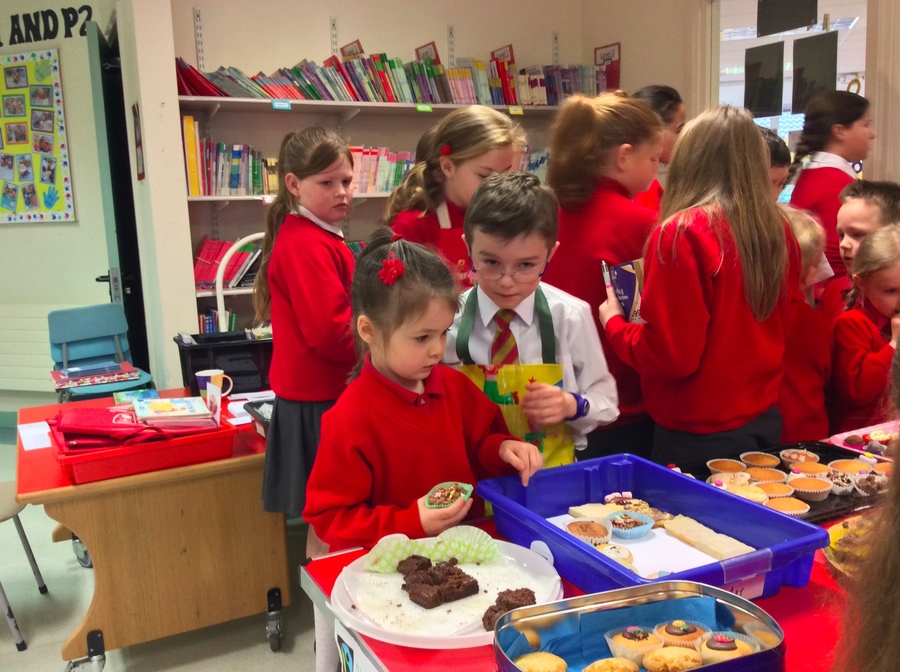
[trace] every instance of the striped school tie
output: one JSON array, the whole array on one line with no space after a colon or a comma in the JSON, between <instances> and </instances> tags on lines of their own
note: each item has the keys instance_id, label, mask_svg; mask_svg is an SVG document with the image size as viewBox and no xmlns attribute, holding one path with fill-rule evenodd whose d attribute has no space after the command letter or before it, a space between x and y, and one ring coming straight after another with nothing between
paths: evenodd
<instances>
[{"instance_id":1,"label":"striped school tie","mask_svg":"<svg viewBox=\"0 0 900 672\"><path fill-rule=\"evenodd\" d=\"M491 347L491 360L493 365L499 366L519 364L518 350L515 338L510 328L510 324L515 316L515 311L508 309L501 309L496 314L494 318L497 328Z\"/></svg>"}]
</instances>

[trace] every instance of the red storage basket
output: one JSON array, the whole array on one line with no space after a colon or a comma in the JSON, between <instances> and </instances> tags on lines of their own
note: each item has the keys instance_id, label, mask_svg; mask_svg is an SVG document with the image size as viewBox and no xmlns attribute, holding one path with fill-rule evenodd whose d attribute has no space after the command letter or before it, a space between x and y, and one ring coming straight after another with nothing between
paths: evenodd
<instances>
[{"instance_id":1,"label":"red storage basket","mask_svg":"<svg viewBox=\"0 0 900 672\"><path fill-rule=\"evenodd\" d=\"M168 439L93 450L69 450L59 430L54 426L51 433L57 452L58 464L69 479L79 484L207 462L231 457L233 450L233 441L237 431L233 426L223 426L216 430Z\"/></svg>"}]
</instances>

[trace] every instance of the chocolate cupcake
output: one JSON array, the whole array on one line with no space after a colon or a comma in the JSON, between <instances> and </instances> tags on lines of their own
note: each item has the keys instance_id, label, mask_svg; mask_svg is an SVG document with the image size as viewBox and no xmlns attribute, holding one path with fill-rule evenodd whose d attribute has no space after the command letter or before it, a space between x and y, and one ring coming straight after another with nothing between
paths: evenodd
<instances>
[{"instance_id":1,"label":"chocolate cupcake","mask_svg":"<svg viewBox=\"0 0 900 672\"><path fill-rule=\"evenodd\" d=\"M654 627L654 632L663 642L667 646L677 646L699 650L701 643L710 634L710 629L697 622L678 619L662 623Z\"/></svg>"}]
</instances>

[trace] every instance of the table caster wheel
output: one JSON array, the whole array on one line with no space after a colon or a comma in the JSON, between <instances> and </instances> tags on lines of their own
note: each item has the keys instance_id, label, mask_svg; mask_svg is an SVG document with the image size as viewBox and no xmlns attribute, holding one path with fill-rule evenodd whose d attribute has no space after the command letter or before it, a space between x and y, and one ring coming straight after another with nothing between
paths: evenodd
<instances>
[{"instance_id":1,"label":"table caster wheel","mask_svg":"<svg viewBox=\"0 0 900 672\"><path fill-rule=\"evenodd\" d=\"M77 537L73 535L72 543L75 556L80 565L85 568L93 568L92 558L82 541Z\"/></svg>"},{"instance_id":2,"label":"table caster wheel","mask_svg":"<svg viewBox=\"0 0 900 672\"><path fill-rule=\"evenodd\" d=\"M274 588L268 591L267 597L268 609L266 616L266 634L270 647L271 651L276 652L281 649L281 641L283 637L282 620L282 606L280 589Z\"/></svg>"},{"instance_id":3,"label":"table caster wheel","mask_svg":"<svg viewBox=\"0 0 900 672\"><path fill-rule=\"evenodd\" d=\"M267 635L267 636L271 652L278 652L281 648L281 640L282 636L281 633L271 633Z\"/></svg>"}]
</instances>

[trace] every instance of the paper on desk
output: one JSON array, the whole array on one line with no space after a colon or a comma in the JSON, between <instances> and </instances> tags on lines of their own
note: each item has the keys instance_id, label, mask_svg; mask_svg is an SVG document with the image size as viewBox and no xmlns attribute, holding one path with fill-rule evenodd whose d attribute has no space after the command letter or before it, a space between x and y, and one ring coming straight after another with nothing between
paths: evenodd
<instances>
[{"instance_id":1,"label":"paper on desk","mask_svg":"<svg viewBox=\"0 0 900 672\"><path fill-rule=\"evenodd\" d=\"M244 408L245 401L233 401L229 402L227 408L232 417L228 418L229 424L236 426L248 424L252 421L252 417Z\"/></svg>"},{"instance_id":2,"label":"paper on desk","mask_svg":"<svg viewBox=\"0 0 900 672\"><path fill-rule=\"evenodd\" d=\"M275 393L268 389L267 391L253 392L248 393L232 394L229 397L230 400L235 402L238 401L244 402L251 401L260 401L275 398Z\"/></svg>"},{"instance_id":3,"label":"paper on desk","mask_svg":"<svg viewBox=\"0 0 900 672\"><path fill-rule=\"evenodd\" d=\"M17 426L18 431L24 451L44 448L48 448L51 446L50 433L50 427L46 421L33 423L21 424Z\"/></svg>"}]
</instances>

